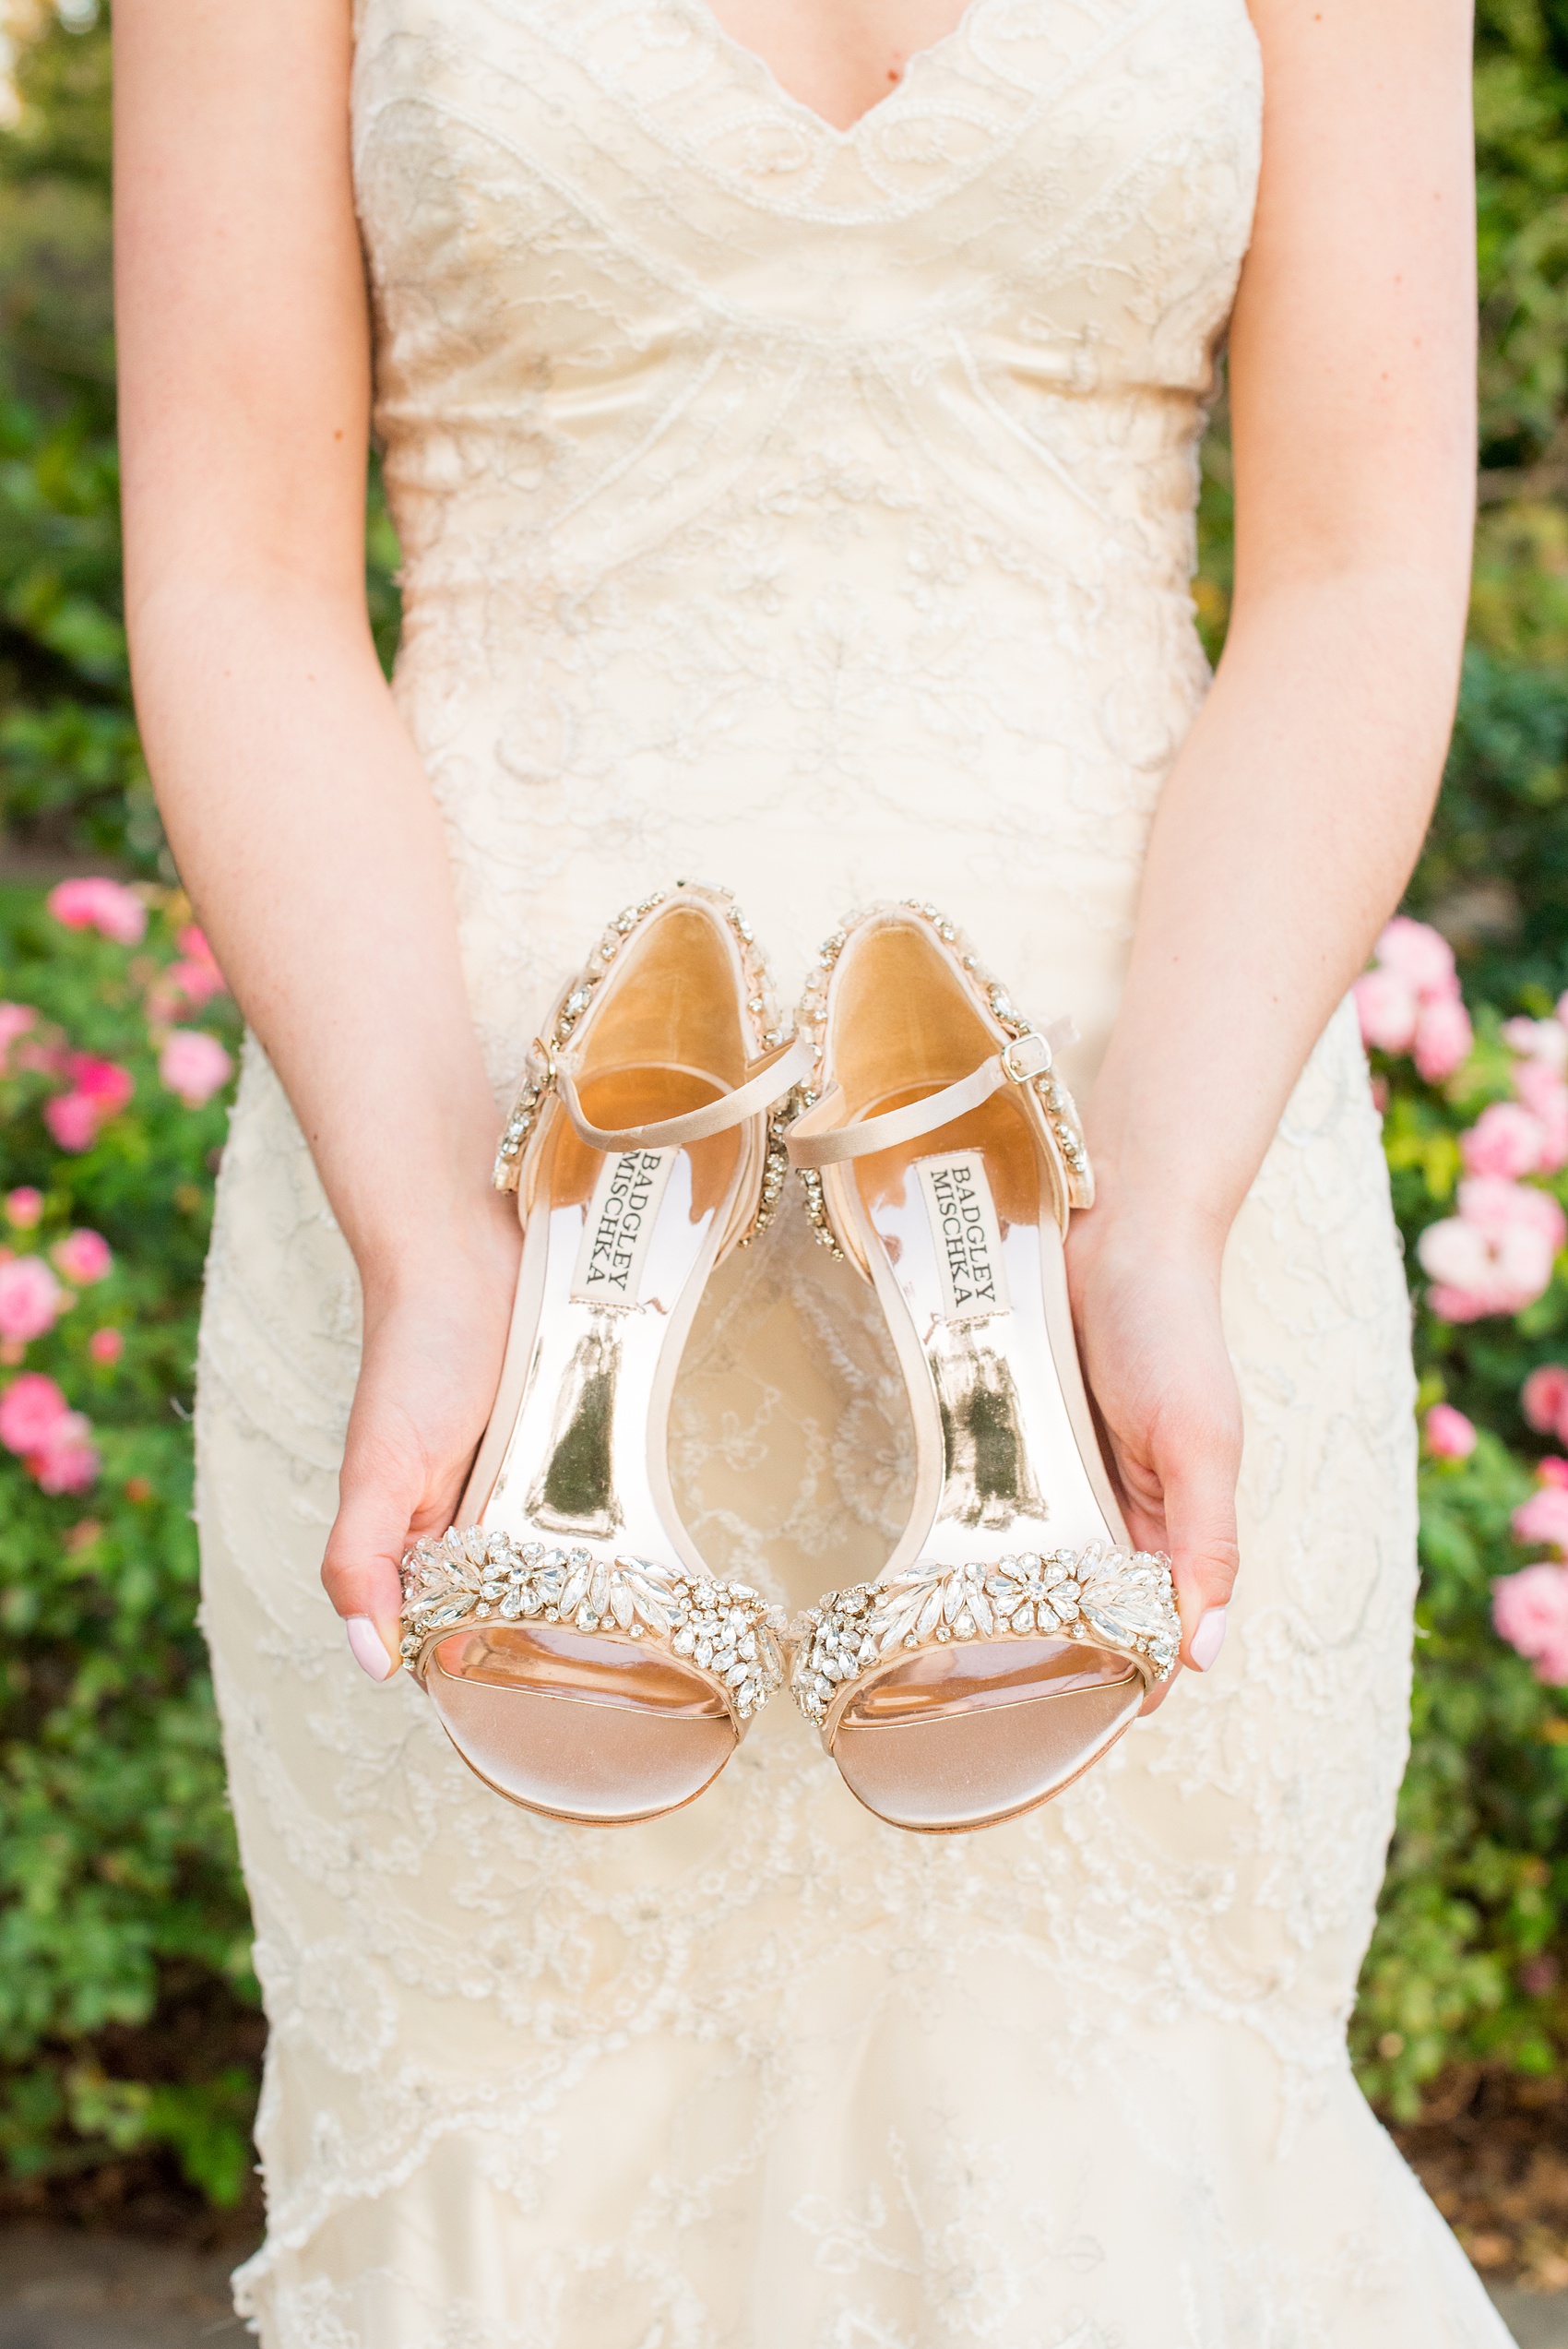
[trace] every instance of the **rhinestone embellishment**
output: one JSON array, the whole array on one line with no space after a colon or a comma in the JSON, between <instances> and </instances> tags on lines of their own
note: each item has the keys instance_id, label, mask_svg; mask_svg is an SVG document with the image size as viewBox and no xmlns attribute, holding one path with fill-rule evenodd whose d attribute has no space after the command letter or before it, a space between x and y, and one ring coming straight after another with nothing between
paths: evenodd
<instances>
[{"instance_id":1,"label":"rhinestone embellishment","mask_svg":"<svg viewBox=\"0 0 1568 2349\"><path fill-rule=\"evenodd\" d=\"M962 1640L1063 1635L1142 1657L1157 1681L1170 1677L1182 1636L1168 1557L1162 1554L1111 1548L1094 1541L1081 1549L1024 1554L990 1565L950 1568L921 1560L890 1580L829 1593L792 1626L795 1654L790 1677L791 1693L803 1714L821 1729L839 1687L899 1651Z\"/></svg>"},{"instance_id":2,"label":"rhinestone embellishment","mask_svg":"<svg viewBox=\"0 0 1568 2349\"><path fill-rule=\"evenodd\" d=\"M1092 1178L1080 1120L1073 1097L1053 1068L1050 1048L1041 1037L1045 1064L1030 1082L1066 1168L1070 1205L1085 1209L1093 1203ZM909 899L901 906L929 924L939 940L956 959L972 990L1011 1041L1039 1034L1028 1019L1016 1009L1004 988L985 970L963 933L931 902ZM820 1096L826 1043L826 1003L830 977L853 929L878 908L854 914L825 941L802 994L798 1015L814 1044L813 1075L797 1096L795 1115L813 1106ZM803 1190L807 1218L815 1238L837 1258L844 1254L832 1228L820 1172L811 1167L796 1170Z\"/></svg>"},{"instance_id":3,"label":"rhinestone embellishment","mask_svg":"<svg viewBox=\"0 0 1568 2349\"><path fill-rule=\"evenodd\" d=\"M582 972L572 982L558 1003L546 1037L536 1041L526 1058L522 1080L500 1139L492 1180L496 1191L517 1192L524 1161L544 1104L554 1085L554 1060L593 1003L596 991L629 938L671 893L659 888L618 914L606 927ZM708 900L727 923L739 945L746 1014L759 1055L782 1045L794 1034L793 1026L780 1021L766 960L731 893L718 885L680 881L676 889ZM743 1246L772 1223L788 1169L782 1133L801 1104L792 1095L775 1108L769 1122L759 1209L741 1241Z\"/></svg>"},{"instance_id":4,"label":"rhinestone embellishment","mask_svg":"<svg viewBox=\"0 0 1568 2349\"><path fill-rule=\"evenodd\" d=\"M738 1720L745 1723L783 1683L782 1615L747 1585L693 1576L624 1554L607 1555L582 1545L564 1547L471 1528L414 1544L400 1562L403 1592L401 1653L414 1669L435 1639L485 1621L545 1620L625 1640L646 1640L720 1680Z\"/></svg>"}]
</instances>

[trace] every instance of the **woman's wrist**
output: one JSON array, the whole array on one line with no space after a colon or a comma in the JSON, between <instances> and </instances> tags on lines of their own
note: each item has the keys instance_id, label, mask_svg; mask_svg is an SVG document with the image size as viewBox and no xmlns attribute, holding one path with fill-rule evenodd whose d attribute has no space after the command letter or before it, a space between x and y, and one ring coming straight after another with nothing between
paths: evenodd
<instances>
[{"instance_id":1,"label":"woman's wrist","mask_svg":"<svg viewBox=\"0 0 1568 2349\"><path fill-rule=\"evenodd\" d=\"M1091 1142L1089 1155L1095 1176L1095 1206L1073 1221L1074 1242L1081 1254L1125 1240L1141 1248L1210 1263L1217 1270L1236 1210L1228 1199L1195 1180L1182 1181L1178 1169L1142 1164L1130 1168L1095 1150Z\"/></svg>"},{"instance_id":2,"label":"woman's wrist","mask_svg":"<svg viewBox=\"0 0 1568 2349\"><path fill-rule=\"evenodd\" d=\"M434 1190L416 1213L385 1214L349 1234L368 1315L390 1310L405 1301L455 1284L462 1288L493 1286L509 1306L521 1239L515 1198L495 1192L487 1183L445 1192Z\"/></svg>"}]
</instances>

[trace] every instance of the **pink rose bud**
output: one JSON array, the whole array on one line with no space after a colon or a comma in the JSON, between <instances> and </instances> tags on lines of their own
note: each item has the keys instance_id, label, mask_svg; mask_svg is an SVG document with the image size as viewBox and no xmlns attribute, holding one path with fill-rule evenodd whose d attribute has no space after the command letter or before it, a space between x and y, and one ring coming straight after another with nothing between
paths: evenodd
<instances>
[{"instance_id":1,"label":"pink rose bud","mask_svg":"<svg viewBox=\"0 0 1568 2349\"><path fill-rule=\"evenodd\" d=\"M1456 997L1423 1002L1417 1023L1413 1055L1419 1074L1429 1083L1440 1083L1455 1073L1469 1055L1474 1041L1470 1019L1462 1002Z\"/></svg>"},{"instance_id":2,"label":"pink rose bud","mask_svg":"<svg viewBox=\"0 0 1568 2349\"><path fill-rule=\"evenodd\" d=\"M79 1286L93 1284L106 1277L113 1269L113 1257L107 1242L95 1230L76 1229L56 1245L52 1253L56 1267L65 1278Z\"/></svg>"},{"instance_id":3,"label":"pink rose bud","mask_svg":"<svg viewBox=\"0 0 1568 2349\"><path fill-rule=\"evenodd\" d=\"M1465 1460L1475 1450L1478 1432L1467 1415L1446 1403L1439 1403L1431 1408L1425 1417L1424 1429L1428 1449L1435 1460Z\"/></svg>"},{"instance_id":4,"label":"pink rose bud","mask_svg":"<svg viewBox=\"0 0 1568 2349\"><path fill-rule=\"evenodd\" d=\"M1541 1434L1557 1434L1562 1441L1568 1442L1568 1429L1563 1423L1568 1417L1568 1366L1549 1363L1538 1367L1526 1378L1521 1392L1521 1408L1527 1424Z\"/></svg>"},{"instance_id":5,"label":"pink rose bud","mask_svg":"<svg viewBox=\"0 0 1568 2349\"><path fill-rule=\"evenodd\" d=\"M125 947L139 943L147 931L147 908L132 891L110 878L84 877L64 881L50 892L46 902L49 912L63 925L75 930L95 929L106 937Z\"/></svg>"},{"instance_id":6,"label":"pink rose bud","mask_svg":"<svg viewBox=\"0 0 1568 2349\"><path fill-rule=\"evenodd\" d=\"M170 1033L159 1061L160 1081L193 1109L203 1105L228 1082L232 1071L232 1059L220 1042L205 1031L176 1029Z\"/></svg>"},{"instance_id":7,"label":"pink rose bud","mask_svg":"<svg viewBox=\"0 0 1568 2349\"><path fill-rule=\"evenodd\" d=\"M44 1260L34 1255L0 1261L0 1338L25 1343L52 1330L67 1299Z\"/></svg>"},{"instance_id":8,"label":"pink rose bud","mask_svg":"<svg viewBox=\"0 0 1568 2349\"><path fill-rule=\"evenodd\" d=\"M89 1353L93 1362L104 1365L112 1365L120 1360L125 1348L123 1333L116 1328L105 1326L94 1330L89 1341Z\"/></svg>"},{"instance_id":9,"label":"pink rose bud","mask_svg":"<svg viewBox=\"0 0 1568 2349\"><path fill-rule=\"evenodd\" d=\"M5 1202L6 1218L16 1230L30 1230L35 1228L41 1220L43 1208L43 1195L33 1186L19 1186L7 1194Z\"/></svg>"},{"instance_id":10,"label":"pink rose bud","mask_svg":"<svg viewBox=\"0 0 1568 2349\"><path fill-rule=\"evenodd\" d=\"M1355 983L1353 992L1364 1045L1395 1054L1408 1052L1415 1038L1420 1008L1414 990L1401 975L1393 972L1376 969L1362 974Z\"/></svg>"},{"instance_id":11,"label":"pink rose bud","mask_svg":"<svg viewBox=\"0 0 1568 2349\"><path fill-rule=\"evenodd\" d=\"M1548 1455L1537 1463L1538 1483L1561 1490L1568 1490L1568 1459Z\"/></svg>"},{"instance_id":12,"label":"pink rose bud","mask_svg":"<svg viewBox=\"0 0 1568 2349\"><path fill-rule=\"evenodd\" d=\"M202 931L194 924L183 928L176 938L183 958L165 973L165 981L172 994L196 1010L216 995L227 992L227 984Z\"/></svg>"},{"instance_id":13,"label":"pink rose bud","mask_svg":"<svg viewBox=\"0 0 1568 2349\"><path fill-rule=\"evenodd\" d=\"M34 1026L38 1015L31 1007L7 1002L0 1002L0 1073L7 1070L11 1045Z\"/></svg>"}]
</instances>

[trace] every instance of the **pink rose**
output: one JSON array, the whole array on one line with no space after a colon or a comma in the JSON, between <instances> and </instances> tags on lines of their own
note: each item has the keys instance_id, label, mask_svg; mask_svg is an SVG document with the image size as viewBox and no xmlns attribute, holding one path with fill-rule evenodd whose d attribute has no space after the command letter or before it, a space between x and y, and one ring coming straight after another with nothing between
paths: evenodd
<instances>
[{"instance_id":1,"label":"pink rose","mask_svg":"<svg viewBox=\"0 0 1568 2349\"><path fill-rule=\"evenodd\" d=\"M1568 1163L1568 1084L1547 1061L1535 1060L1519 1063L1515 1069L1515 1090L1518 1100L1541 1128L1538 1172L1556 1172Z\"/></svg>"},{"instance_id":2,"label":"pink rose","mask_svg":"<svg viewBox=\"0 0 1568 2349\"><path fill-rule=\"evenodd\" d=\"M1396 916L1386 924L1376 944L1373 954L1378 965L1401 976L1423 1003L1438 1000L1457 993L1457 980L1453 951L1445 939L1432 927L1405 916Z\"/></svg>"},{"instance_id":3,"label":"pink rose","mask_svg":"<svg viewBox=\"0 0 1568 2349\"><path fill-rule=\"evenodd\" d=\"M54 1425L43 1449L27 1456L26 1464L44 1493L53 1495L82 1492L90 1486L99 1473L100 1457L90 1441L90 1424L82 1413L68 1411Z\"/></svg>"},{"instance_id":4,"label":"pink rose","mask_svg":"<svg viewBox=\"0 0 1568 2349\"><path fill-rule=\"evenodd\" d=\"M34 1025L37 1015L31 1007L7 1002L0 1002L0 1072L7 1072L10 1046Z\"/></svg>"},{"instance_id":5,"label":"pink rose","mask_svg":"<svg viewBox=\"0 0 1568 2349\"><path fill-rule=\"evenodd\" d=\"M1498 1635L1536 1664L1537 1676L1548 1684L1560 1685L1568 1680L1568 1568L1542 1562L1492 1582L1491 1616Z\"/></svg>"},{"instance_id":6,"label":"pink rose","mask_svg":"<svg viewBox=\"0 0 1568 2349\"><path fill-rule=\"evenodd\" d=\"M1442 1460L1464 1460L1474 1451L1477 1441L1477 1429L1465 1414L1446 1403L1439 1403L1430 1409L1425 1416L1424 1428L1428 1449L1434 1458Z\"/></svg>"},{"instance_id":7,"label":"pink rose","mask_svg":"<svg viewBox=\"0 0 1568 2349\"><path fill-rule=\"evenodd\" d=\"M71 1053L66 1058L65 1072L72 1081L72 1090L46 1103L42 1114L45 1125L61 1150L79 1153L91 1146L101 1126L126 1105L134 1093L134 1080L129 1072L118 1065L93 1055Z\"/></svg>"},{"instance_id":8,"label":"pink rose","mask_svg":"<svg viewBox=\"0 0 1568 2349\"><path fill-rule=\"evenodd\" d=\"M232 1072L232 1060L221 1043L205 1031L176 1029L171 1031L160 1058L159 1072L162 1083L192 1108L200 1108L227 1083Z\"/></svg>"},{"instance_id":9,"label":"pink rose","mask_svg":"<svg viewBox=\"0 0 1568 2349\"><path fill-rule=\"evenodd\" d=\"M1415 1037L1420 1007L1414 991L1401 975L1389 970L1372 969L1356 980L1353 991L1364 1045L1396 1054L1409 1051Z\"/></svg>"},{"instance_id":10,"label":"pink rose","mask_svg":"<svg viewBox=\"0 0 1568 2349\"><path fill-rule=\"evenodd\" d=\"M1521 1392L1521 1408L1527 1424L1538 1432L1558 1435L1561 1440L1568 1440L1568 1366L1549 1363L1538 1367L1526 1378Z\"/></svg>"},{"instance_id":11,"label":"pink rose","mask_svg":"<svg viewBox=\"0 0 1568 2349\"><path fill-rule=\"evenodd\" d=\"M1428 1083L1440 1083L1451 1076L1467 1059L1473 1046L1473 1032L1467 1010L1456 996L1423 1002L1416 1026L1414 1058L1418 1072Z\"/></svg>"},{"instance_id":12,"label":"pink rose","mask_svg":"<svg viewBox=\"0 0 1568 2349\"><path fill-rule=\"evenodd\" d=\"M63 925L75 930L95 929L111 940L128 947L138 944L146 934L147 908L130 889L106 877L85 877L62 881L45 900L49 912Z\"/></svg>"},{"instance_id":13,"label":"pink rose","mask_svg":"<svg viewBox=\"0 0 1568 2349\"><path fill-rule=\"evenodd\" d=\"M113 1257L107 1242L94 1230L81 1228L73 1231L52 1250L54 1264L66 1279L78 1286L89 1285L105 1278L113 1269Z\"/></svg>"},{"instance_id":14,"label":"pink rose","mask_svg":"<svg viewBox=\"0 0 1568 2349\"><path fill-rule=\"evenodd\" d=\"M134 1093L134 1080L128 1070L119 1065L98 1056L73 1053L67 1062L67 1073L77 1089L93 1102L104 1118L116 1114L128 1103Z\"/></svg>"},{"instance_id":15,"label":"pink rose","mask_svg":"<svg viewBox=\"0 0 1568 2349\"><path fill-rule=\"evenodd\" d=\"M1537 1059L1522 1059L1515 1062L1512 1074L1515 1096L1533 1114L1539 1116L1552 1108L1568 1090L1562 1073L1547 1062Z\"/></svg>"},{"instance_id":16,"label":"pink rose","mask_svg":"<svg viewBox=\"0 0 1568 2349\"><path fill-rule=\"evenodd\" d=\"M1560 1075L1568 1070L1568 1032L1558 1019L1538 1020L1516 1017L1504 1022L1501 1032L1509 1048L1523 1058L1537 1062Z\"/></svg>"},{"instance_id":17,"label":"pink rose","mask_svg":"<svg viewBox=\"0 0 1568 2349\"><path fill-rule=\"evenodd\" d=\"M1537 1463L1537 1479L1541 1485L1550 1485L1562 1490L1568 1490L1568 1460L1559 1456L1547 1455Z\"/></svg>"},{"instance_id":18,"label":"pink rose","mask_svg":"<svg viewBox=\"0 0 1568 2349\"><path fill-rule=\"evenodd\" d=\"M183 928L176 937L182 959L170 971L169 976L187 1003L196 1009L215 996L228 991L226 982L202 930L194 924Z\"/></svg>"},{"instance_id":19,"label":"pink rose","mask_svg":"<svg viewBox=\"0 0 1568 2349\"><path fill-rule=\"evenodd\" d=\"M73 1091L51 1100L44 1104L42 1114L43 1121L52 1137L62 1150L79 1154L91 1147L101 1122L96 1105L86 1093Z\"/></svg>"},{"instance_id":20,"label":"pink rose","mask_svg":"<svg viewBox=\"0 0 1568 2349\"><path fill-rule=\"evenodd\" d=\"M1523 1228L1543 1236L1554 1256L1568 1237L1568 1221L1559 1202L1550 1193L1529 1185L1482 1177L1460 1182L1457 1194L1459 1215L1491 1234Z\"/></svg>"},{"instance_id":21,"label":"pink rose","mask_svg":"<svg viewBox=\"0 0 1568 2349\"><path fill-rule=\"evenodd\" d=\"M1458 1215L1430 1226L1418 1240L1417 1256L1433 1283L1428 1301L1431 1310L1445 1320L1468 1321L1490 1316L1517 1313L1545 1292L1551 1279L1554 1259L1568 1231L1561 1206L1545 1192L1499 1177L1476 1176L1459 1185Z\"/></svg>"},{"instance_id":22,"label":"pink rose","mask_svg":"<svg viewBox=\"0 0 1568 2349\"><path fill-rule=\"evenodd\" d=\"M66 1400L55 1381L41 1374L26 1372L12 1381L0 1396L0 1443L15 1454L23 1455L37 1451L48 1442L53 1427L69 1413Z\"/></svg>"},{"instance_id":23,"label":"pink rose","mask_svg":"<svg viewBox=\"0 0 1568 2349\"><path fill-rule=\"evenodd\" d=\"M1471 1174L1515 1177L1539 1171L1546 1136L1539 1121L1526 1108L1515 1103L1494 1103L1484 1110L1474 1127L1461 1136L1460 1148L1466 1168Z\"/></svg>"},{"instance_id":24,"label":"pink rose","mask_svg":"<svg viewBox=\"0 0 1568 2349\"><path fill-rule=\"evenodd\" d=\"M1513 1512L1511 1521L1515 1538L1522 1543L1549 1544L1561 1555L1568 1551L1568 1489L1554 1483L1544 1484Z\"/></svg>"},{"instance_id":25,"label":"pink rose","mask_svg":"<svg viewBox=\"0 0 1568 2349\"><path fill-rule=\"evenodd\" d=\"M89 1353L94 1362L102 1365L112 1365L120 1360L125 1351L125 1341L122 1332L113 1327L104 1326L94 1331L89 1342Z\"/></svg>"},{"instance_id":26,"label":"pink rose","mask_svg":"<svg viewBox=\"0 0 1568 2349\"><path fill-rule=\"evenodd\" d=\"M0 1338L24 1343L47 1332L53 1325L67 1298L42 1258L33 1255L0 1261Z\"/></svg>"},{"instance_id":27,"label":"pink rose","mask_svg":"<svg viewBox=\"0 0 1568 2349\"><path fill-rule=\"evenodd\" d=\"M16 1230L30 1230L36 1227L42 1218L43 1204L42 1194L33 1186L19 1186L7 1194L4 1202L6 1218Z\"/></svg>"}]
</instances>

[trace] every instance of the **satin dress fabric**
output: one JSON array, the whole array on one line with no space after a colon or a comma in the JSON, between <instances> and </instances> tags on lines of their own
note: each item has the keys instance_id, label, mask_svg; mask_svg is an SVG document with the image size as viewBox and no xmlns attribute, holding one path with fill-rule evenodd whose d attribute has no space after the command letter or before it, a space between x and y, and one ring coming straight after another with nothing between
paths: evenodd
<instances>
[{"instance_id":1,"label":"satin dress fabric","mask_svg":"<svg viewBox=\"0 0 1568 2349\"><path fill-rule=\"evenodd\" d=\"M1224 1656L1046 1810L969 1837L902 1834L860 1810L787 1699L776 1699L714 1789L677 1817L612 1832L552 1823L505 1805L466 1771L406 1675L378 1689L354 1666L317 1580L357 1361L353 1267L274 1075L251 1049L225 1157L203 1330L198 1437L206 1613L271 2034L259 2128L269 2228L237 2289L267 2349L1483 2349L1507 2339L1469 2267L1353 2085L1344 2039L1406 1755L1414 1556L1412 1391L1406 1297L1363 1058L1342 1010L1303 1075L1229 1246L1223 1302L1246 1407L1241 1579ZM857 902L913 895L950 913L1035 1019L1076 1018L1068 1076L1087 1091L1119 1000L1151 810L1207 683L1190 602L1198 432L1252 221L1262 115L1259 54L1242 0L982 0L849 132L829 129L693 0L362 0L355 30L353 166L377 324L377 425L405 566L397 696L444 812L475 1019L501 1103L552 990L622 905L683 876L734 888L792 994L822 937ZM712 1285L677 1389L671 1452L681 1508L705 1556L791 1609L880 1568L909 1505L909 1412L869 1291L812 1244L796 1200ZM397 1151L399 1104L363 1147Z\"/></svg>"}]
</instances>

